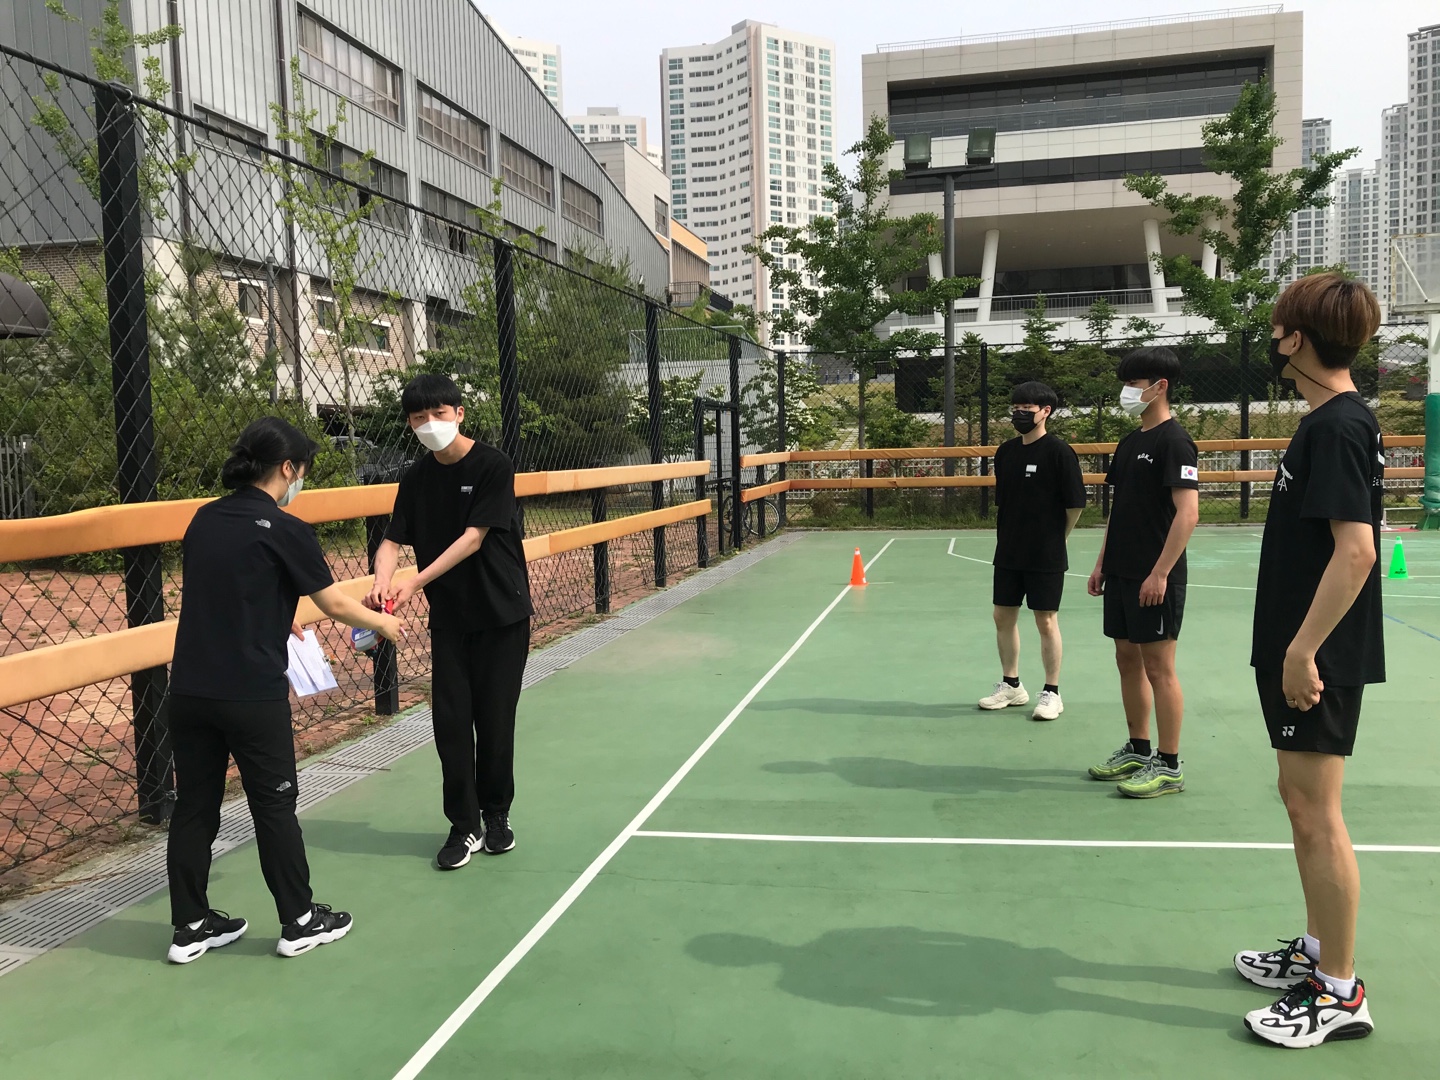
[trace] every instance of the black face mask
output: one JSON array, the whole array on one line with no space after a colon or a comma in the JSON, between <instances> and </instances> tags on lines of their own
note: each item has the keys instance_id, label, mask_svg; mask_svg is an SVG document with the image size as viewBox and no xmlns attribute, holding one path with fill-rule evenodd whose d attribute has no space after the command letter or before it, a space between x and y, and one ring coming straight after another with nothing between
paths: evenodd
<instances>
[{"instance_id":1,"label":"black face mask","mask_svg":"<svg viewBox=\"0 0 1440 1080\"><path fill-rule=\"evenodd\" d=\"M1269 340L1269 361L1275 376L1278 379L1284 378L1282 372L1289 362L1290 357L1280 352L1279 347L1280 340L1272 337Z\"/></svg>"},{"instance_id":2,"label":"black face mask","mask_svg":"<svg viewBox=\"0 0 1440 1080\"><path fill-rule=\"evenodd\" d=\"M1012 412L1011 422L1016 431L1023 435L1028 433L1036 427L1038 422L1038 414L1027 410L1016 410Z\"/></svg>"},{"instance_id":3,"label":"black face mask","mask_svg":"<svg viewBox=\"0 0 1440 1080\"><path fill-rule=\"evenodd\" d=\"M1351 362L1359 349L1338 348L1330 345L1313 333L1303 331L1322 360L1331 357L1337 358L1347 363ZM1272 337L1269 341L1269 358L1272 369L1276 378L1295 383L1299 381L1294 378L1282 375L1283 370L1293 357L1281 353L1278 348L1280 340ZM1299 374L1310 382L1325 389L1337 392L1333 388L1300 370Z\"/></svg>"}]
</instances>

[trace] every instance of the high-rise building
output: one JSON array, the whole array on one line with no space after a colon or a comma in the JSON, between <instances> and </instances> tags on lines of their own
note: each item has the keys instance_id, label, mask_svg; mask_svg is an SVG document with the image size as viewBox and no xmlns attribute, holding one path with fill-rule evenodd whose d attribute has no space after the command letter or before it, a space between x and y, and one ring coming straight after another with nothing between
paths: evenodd
<instances>
[{"instance_id":1,"label":"high-rise building","mask_svg":"<svg viewBox=\"0 0 1440 1080\"><path fill-rule=\"evenodd\" d=\"M1378 297L1384 298L1387 292L1388 238L1385 223L1386 200L1383 185L1384 170L1381 161L1377 160L1373 168L1353 168L1346 171L1336 180L1333 209L1335 259L1344 264L1350 272L1371 287Z\"/></svg>"},{"instance_id":2,"label":"high-rise building","mask_svg":"<svg viewBox=\"0 0 1440 1080\"><path fill-rule=\"evenodd\" d=\"M648 156L649 147L647 118L639 115L621 115L617 107L590 107L583 116L575 115L566 118L578 138L587 143L622 141Z\"/></svg>"},{"instance_id":3,"label":"high-rise building","mask_svg":"<svg viewBox=\"0 0 1440 1080\"><path fill-rule=\"evenodd\" d=\"M1293 214L1289 226L1275 237L1270 255L1261 263L1267 274L1275 278L1284 261L1293 257L1293 263L1279 279L1285 286L1315 267L1329 265L1335 261L1333 231L1334 205L1327 207L1301 210ZM1301 166L1309 168L1316 156L1328 153L1332 150L1332 122L1328 119L1307 119L1302 121L1301 136Z\"/></svg>"},{"instance_id":4,"label":"high-rise building","mask_svg":"<svg viewBox=\"0 0 1440 1080\"><path fill-rule=\"evenodd\" d=\"M1440 121L1440 24L1420 28L1408 36L1408 158L1402 205L1402 231L1420 233L1440 231L1440 142L1432 142L1431 121ZM1434 129L1440 133L1440 123Z\"/></svg>"},{"instance_id":5,"label":"high-rise building","mask_svg":"<svg viewBox=\"0 0 1440 1080\"><path fill-rule=\"evenodd\" d=\"M1384 206L1384 222L1387 234L1392 236L1400 233L1404 224L1404 188L1408 159L1408 104L1398 104L1384 110L1382 114L1382 136L1381 157L1379 161L1380 177Z\"/></svg>"},{"instance_id":6,"label":"high-rise building","mask_svg":"<svg viewBox=\"0 0 1440 1080\"><path fill-rule=\"evenodd\" d=\"M661 104L673 216L706 241L711 262L711 285L734 300L763 313L783 308L789 302L784 290L770 287L764 267L744 249L773 223L801 227L835 208L821 196L822 167L834 161L835 47L832 40L748 19L733 26L729 36L713 44L666 48L660 56Z\"/></svg>"},{"instance_id":7,"label":"high-rise building","mask_svg":"<svg viewBox=\"0 0 1440 1080\"><path fill-rule=\"evenodd\" d=\"M490 17L486 16L492 28L556 108L563 113L561 47L556 43L511 34L498 26Z\"/></svg>"}]
</instances>

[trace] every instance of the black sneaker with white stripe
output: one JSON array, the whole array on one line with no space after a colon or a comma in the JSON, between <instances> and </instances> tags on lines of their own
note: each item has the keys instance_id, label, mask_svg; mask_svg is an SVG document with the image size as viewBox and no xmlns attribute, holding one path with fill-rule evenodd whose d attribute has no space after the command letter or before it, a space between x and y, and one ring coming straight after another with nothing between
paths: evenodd
<instances>
[{"instance_id":1,"label":"black sneaker with white stripe","mask_svg":"<svg viewBox=\"0 0 1440 1080\"><path fill-rule=\"evenodd\" d=\"M1318 964L1303 951L1304 937L1284 942L1284 948L1265 952L1260 951L1244 950L1235 955L1234 962L1236 969L1243 978L1257 986L1269 989L1287 990L1297 985L1315 973Z\"/></svg>"},{"instance_id":2,"label":"black sneaker with white stripe","mask_svg":"<svg viewBox=\"0 0 1440 1080\"><path fill-rule=\"evenodd\" d=\"M332 910L328 905L314 904L308 921L302 925L297 921L285 926L276 950L277 954L286 957L295 957L312 950L317 946L337 941L349 932L353 924L352 916L347 912Z\"/></svg>"},{"instance_id":3,"label":"black sneaker with white stripe","mask_svg":"<svg viewBox=\"0 0 1440 1080\"><path fill-rule=\"evenodd\" d=\"M515 836L509 824L508 812L500 811L498 812L487 812L482 815L484 824L483 841L483 851L491 856L508 852L516 846Z\"/></svg>"},{"instance_id":4,"label":"black sneaker with white stripe","mask_svg":"<svg viewBox=\"0 0 1440 1080\"><path fill-rule=\"evenodd\" d=\"M1327 1041L1363 1038L1371 1034L1374 1028L1363 983L1357 979L1355 989L1349 1000L1342 999L1330 984L1322 982L1312 974L1274 1004L1248 1013L1244 1022L1247 1029L1267 1042L1290 1048L1306 1048L1319 1045Z\"/></svg>"},{"instance_id":5,"label":"black sneaker with white stripe","mask_svg":"<svg viewBox=\"0 0 1440 1080\"><path fill-rule=\"evenodd\" d=\"M178 964L187 964L197 959L210 949L222 947L240 939L249 928L245 919L231 919L225 912L210 910L198 928L191 929L188 925L177 926L167 955L170 962Z\"/></svg>"},{"instance_id":6,"label":"black sneaker with white stripe","mask_svg":"<svg viewBox=\"0 0 1440 1080\"><path fill-rule=\"evenodd\" d=\"M473 853L481 850L481 840L472 833L462 833L452 828L446 842L437 855L436 862L440 870L454 870L466 865Z\"/></svg>"}]
</instances>

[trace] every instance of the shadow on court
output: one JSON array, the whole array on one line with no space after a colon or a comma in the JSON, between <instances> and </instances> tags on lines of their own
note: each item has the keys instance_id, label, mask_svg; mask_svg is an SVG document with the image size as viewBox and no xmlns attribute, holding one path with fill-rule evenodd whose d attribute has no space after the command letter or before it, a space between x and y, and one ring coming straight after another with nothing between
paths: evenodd
<instances>
[{"instance_id":1,"label":"shadow on court","mask_svg":"<svg viewBox=\"0 0 1440 1080\"><path fill-rule=\"evenodd\" d=\"M173 931L162 915L161 921L151 922L114 917L106 920L63 948L76 949L169 967L167 953ZM281 930L273 905L269 904L268 899L264 909L244 913L251 926L245 937L220 951L222 955L256 957L273 956Z\"/></svg>"},{"instance_id":2,"label":"shadow on court","mask_svg":"<svg viewBox=\"0 0 1440 1080\"><path fill-rule=\"evenodd\" d=\"M988 792L1022 792L1040 790L1089 790L1095 785L1072 770L1008 768L976 765L933 765L886 758L833 758L824 762L794 761L773 762L763 766L764 771L788 775L831 773L853 786L873 789L908 790L955 795Z\"/></svg>"},{"instance_id":3,"label":"shadow on court","mask_svg":"<svg viewBox=\"0 0 1440 1080\"><path fill-rule=\"evenodd\" d=\"M974 704L948 703L936 703L829 698L802 698L753 702L747 707L750 712L779 712L794 711L811 712L824 715L850 715L884 717L906 717L948 719L976 712Z\"/></svg>"},{"instance_id":4,"label":"shadow on court","mask_svg":"<svg viewBox=\"0 0 1440 1080\"><path fill-rule=\"evenodd\" d=\"M433 860L435 853L447 838L444 828L427 833L391 832L377 829L367 823L309 818L302 818L302 829L307 847L343 854L392 856Z\"/></svg>"},{"instance_id":5,"label":"shadow on court","mask_svg":"<svg viewBox=\"0 0 1440 1080\"><path fill-rule=\"evenodd\" d=\"M1187 989L1224 989L1229 983L1212 973L1171 967L1096 963L1078 959L1052 947L1029 948L1004 940L908 927L878 927L830 931L803 945L789 946L756 936L725 933L692 938L685 949L692 958L718 967L778 966L777 988L792 995L826 1004L908 1016L975 1016L1001 1009L1031 1015L1061 1011L1085 1012L1192 1028L1223 1029L1235 1027L1234 1015L1189 1006L1139 1001L1060 985L1062 979L1121 984L1148 983Z\"/></svg>"}]
</instances>

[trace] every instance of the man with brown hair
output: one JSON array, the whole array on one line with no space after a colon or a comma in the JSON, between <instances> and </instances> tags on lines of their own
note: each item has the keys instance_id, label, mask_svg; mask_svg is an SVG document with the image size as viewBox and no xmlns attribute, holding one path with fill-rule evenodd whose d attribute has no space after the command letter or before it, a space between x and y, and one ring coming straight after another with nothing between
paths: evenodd
<instances>
[{"instance_id":1,"label":"man with brown hair","mask_svg":"<svg viewBox=\"0 0 1440 1080\"><path fill-rule=\"evenodd\" d=\"M1364 685L1385 681L1380 577L1378 559L1385 459L1379 425L1353 383L1349 366L1380 325L1379 305L1367 286L1331 272L1303 277L1282 294L1272 314L1271 362L1277 376L1293 380L1310 407L1286 450L1273 485L1260 556L1252 650L1261 707L1278 760L1279 790L1291 822L1295 853L1306 904L1306 932L1273 951L1241 951L1234 959L1239 974L1259 986L1287 991L1275 1004L1248 1013L1245 1027L1264 1040L1287 1047L1311 1047L1332 1039L1361 1038L1374 1030L1363 984L1354 976L1354 947L1360 887L1358 868L1341 809L1344 764L1354 747Z\"/></svg>"}]
</instances>

